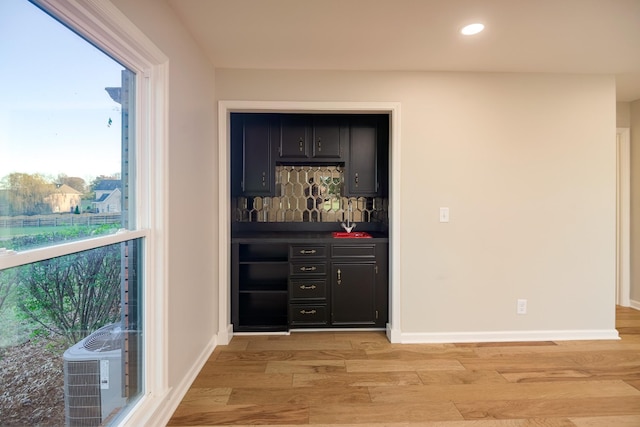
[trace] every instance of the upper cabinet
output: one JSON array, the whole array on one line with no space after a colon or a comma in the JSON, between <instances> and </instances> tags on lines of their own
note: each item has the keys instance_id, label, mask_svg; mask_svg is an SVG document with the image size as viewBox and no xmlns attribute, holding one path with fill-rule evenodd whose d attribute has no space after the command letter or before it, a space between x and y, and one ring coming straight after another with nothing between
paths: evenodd
<instances>
[{"instance_id":1,"label":"upper cabinet","mask_svg":"<svg viewBox=\"0 0 640 427\"><path fill-rule=\"evenodd\" d=\"M232 183L232 191L233 195L256 196L271 196L275 194L275 163L273 155L273 142L277 135L278 130L274 125L274 120L271 115L259 114L244 114L240 115L232 115L231 121Z\"/></svg>"},{"instance_id":2,"label":"upper cabinet","mask_svg":"<svg viewBox=\"0 0 640 427\"><path fill-rule=\"evenodd\" d=\"M388 120L386 116L353 116L349 123L350 133L348 161L346 167L345 190L347 196L377 196L385 193L386 184L384 184L382 177L386 177L387 166L388 128Z\"/></svg>"},{"instance_id":3,"label":"upper cabinet","mask_svg":"<svg viewBox=\"0 0 640 427\"><path fill-rule=\"evenodd\" d=\"M231 113L231 184L232 196L259 197L272 197L276 195L275 169L277 164L319 164L328 165L339 164L344 166L344 195L348 197L372 197L385 196L387 191L389 132L388 114L297 114Z\"/></svg>"},{"instance_id":4,"label":"upper cabinet","mask_svg":"<svg viewBox=\"0 0 640 427\"><path fill-rule=\"evenodd\" d=\"M278 154L279 162L320 161L339 162L343 160L343 154L349 138L346 117L334 115L318 115L294 114L280 116L280 140Z\"/></svg>"}]
</instances>

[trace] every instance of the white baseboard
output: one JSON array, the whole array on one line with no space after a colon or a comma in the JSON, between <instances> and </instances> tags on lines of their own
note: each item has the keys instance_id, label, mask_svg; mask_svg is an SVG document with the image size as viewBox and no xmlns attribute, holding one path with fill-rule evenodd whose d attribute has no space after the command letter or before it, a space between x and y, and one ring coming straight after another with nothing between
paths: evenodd
<instances>
[{"instance_id":1,"label":"white baseboard","mask_svg":"<svg viewBox=\"0 0 640 427\"><path fill-rule=\"evenodd\" d=\"M633 300L630 300L630 307L637 310L640 310L640 301L631 299Z\"/></svg>"},{"instance_id":2,"label":"white baseboard","mask_svg":"<svg viewBox=\"0 0 640 427\"><path fill-rule=\"evenodd\" d=\"M155 411L142 423L139 422L134 424L127 423L126 425L137 426L141 425L150 426L157 426L166 425L184 397L192 384L215 349L218 344L218 336L215 335L200 354L187 374L183 378L179 384L171 388L163 401L162 405L157 407ZM136 408L136 412L145 412L145 408Z\"/></svg>"},{"instance_id":3,"label":"white baseboard","mask_svg":"<svg viewBox=\"0 0 640 427\"><path fill-rule=\"evenodd\" d=\"M232 324L228 324L226 330L222 329L218 332L218 345L228 345L233 337L234 333L233 330L233 326Z\"/></svg>"},{"instance_id":4,"label":"white baseboard","mask_svg":"<svg viewBox=\"0 0 640 427\"><path fill-rule=\"evenodd\" d=\"M617 331L614 329L610 330L561 330L539 331L506 331L484 332L462 332L440 333L400 333L399 342L404 344L411 343L463 343L486 342L510 342L533 341L557 341L580 340L615 340L620 339Z\"/></svg>"},{"instance_id":5,"label":"white baseboard","mask_svg":"<svg viewBox=\"0 0 640 427\"><path fill-rule=\"evenodd\" d=\"M386 328L386 336L390 343L401 343L402 341L402 334L400 330L392 328L391 324L387 323Z\"/></svg>"}]
</instances>

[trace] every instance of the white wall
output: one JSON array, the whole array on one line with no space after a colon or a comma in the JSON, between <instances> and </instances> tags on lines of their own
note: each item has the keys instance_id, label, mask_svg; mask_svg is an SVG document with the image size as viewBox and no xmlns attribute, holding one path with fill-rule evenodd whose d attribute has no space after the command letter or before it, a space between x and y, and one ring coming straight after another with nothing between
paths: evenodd
<instances>
[{"instance_id":1,"label":"white wall","mask_svg":"<svg viewBox=\"0 0 640 427\"><path fill-rule=\"evenodd\" d=\"M630 103L631 165L631 249L630 255L631 257L631 298L633 307L640 309L640 99Z\"/></svg>"},{"instance_id":2,"label":"white wall","mask_svg":"<svg viewBox=\"0 0 640 427\"><path fill-rule=\"evenodd\" d=\"M630 115L631 107L631 102L616 102L616 123L618 128L629 128L631 119Z\"/></svg>"},{"instance_id":3,"label":"white wall","mask_svg":"<svg viewBox=\"0 0 640 427\"><path fill-rule=\"evenodd\" d=\"M167 311L169 352L168 369L169 386L174 388L190 376L199 357L207 356L218 328L217 249L217 190L213 165L217 164L216 132L216 112L214 96L214 70L191 37L165 2L150 0L113 0L114 4L169 57L169 135L168 164L169 183L168 194L169 226L168 231L168 266L169 290ZM152 282L145 286L155 286Z\"/></svg>"},{"instance_id":4,"label":"white wall","mask_svg":"<svg viewBox=\"0 0 640 427\"><path fill-rule=\"evenodd\" d=\"M541 336L558 336L557 331L613 331L615 322L615 185L616 169L615 146L616 108L614 79L606 76L512 74L290 71L266 70L260 71L219 69L216 73L216 98L222 100L301 101L372 101L401 103L401 218L395 218L401 226L401 333L429 339L439 334L470 333L481 340L483 332L500 331L544 332ZM516 298L528 298L529 314L516 316ZM438 223L438 210L442 205L451 208L451 223Z\"/></svg>"}]
</instances>

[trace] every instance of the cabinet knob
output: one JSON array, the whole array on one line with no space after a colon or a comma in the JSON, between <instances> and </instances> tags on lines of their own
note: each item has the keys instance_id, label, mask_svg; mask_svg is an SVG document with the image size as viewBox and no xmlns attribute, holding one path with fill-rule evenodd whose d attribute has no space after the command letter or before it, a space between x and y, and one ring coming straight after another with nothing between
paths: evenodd
<instances>
[{"instance_id":1,"label":"cabinet knob","mask_svg":"<svg viewBox=\"0 0 640 427\"><path fill-rule=\"evenodd\" d=\"M316 252L316 250L314 249L308 250L304 250L304 249L299 251L300 254L315 254Z\"/></svg>"},{"instance_id":2,"label":"cabinet knob","mask_svg":"<svg viewBox=\"0 0 640 427\"><path fill-rule=\"evenodd\" d=\"M303 266L301 268L300 266L300 271L315 271L316 269L316 267L314 266L309 267Z\"/></svg>"},{"instance_id":3,"label":"cabinet knob","mask_svg":"<svg viewBox=\"0 0 640 427\"><path fill-rule=\"evenodd\" d=\"M317 145L319 153L322 149L321 137L318 137Z\"/></svg>"},{"instance_id":4,"label":"cabinet knob","mask_svg":"<svg viewBox=\"0 0 640 427\"><path fill-rule=\"evenodd\" d=\"M316 314L316 310L314 309L312 310L300 310L300 314L304 315L315 314Z\"/></svg>"},{"instance_id":5,"label":"cabinet knob","mask_svg":"<svg viewBox=\"0 0 640 427\"><path fill-rule=\"evenodd\" d=\"M337 271L337 284L340 285L341 283L341 271L339 268Z\"/></svg>"},{"instance_id":6,"label":"cabinet knob","mask_svg":"<svg viewBox=\"0 0 640 427\"><path fill-rule=\"evenodd\" d=\"M302 152L304 147L304 140L301 136L299 139L299 151Z\"/></svg>"},{"instance_id":7,"label":"cabinet knob","mask_svg":"<svg viewBox=\"0 0 640 427\"><path fill-rule=\"evenodd\" d=\"M305 290L311 290L316 289L316 285L306 285L302 284L304 285L300 285L300 289Z\"/></svg>"},{"instance_id":8,"label":"cabinet knob","mask_svg":"<svg viewBox=\"0 0 640 427\"><path fill-rule=\"evenodd\" d=\"M358 173L355 173L355 177L354 180L357 187L359 183L359 178Z\"/></svg>"}]
</instances>

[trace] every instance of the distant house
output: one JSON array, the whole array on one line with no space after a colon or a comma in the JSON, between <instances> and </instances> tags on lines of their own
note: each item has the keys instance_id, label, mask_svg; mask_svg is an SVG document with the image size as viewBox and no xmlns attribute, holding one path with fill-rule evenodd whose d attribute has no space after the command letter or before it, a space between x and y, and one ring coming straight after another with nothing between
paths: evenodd
<instances>
[{"instance_id":1,"label":"distant house","mask_svg":"<svg viewBox=\"0 0 640 427\"><path fill-rule=\"evenodd\" d=\"M122 208L122 201L121 180L114 180L106 179L101 181L94 187L95 195L95 200L92 204L95 212L99 213L116 212L121 212Z\"/></svg>"},{"instance_id":2,"label":"distant house","mask_svg":"<svg viewBox=\"0 0 640 427\"><path fill-rule=\"evenodd\" d=\"M78 207L80 206L81 202L82 193L66 184L62 184L54 189L52 193L44 198L44 202L51 207L51 211L55 213L72 212Z\"/></svg>"}]
</instances>

